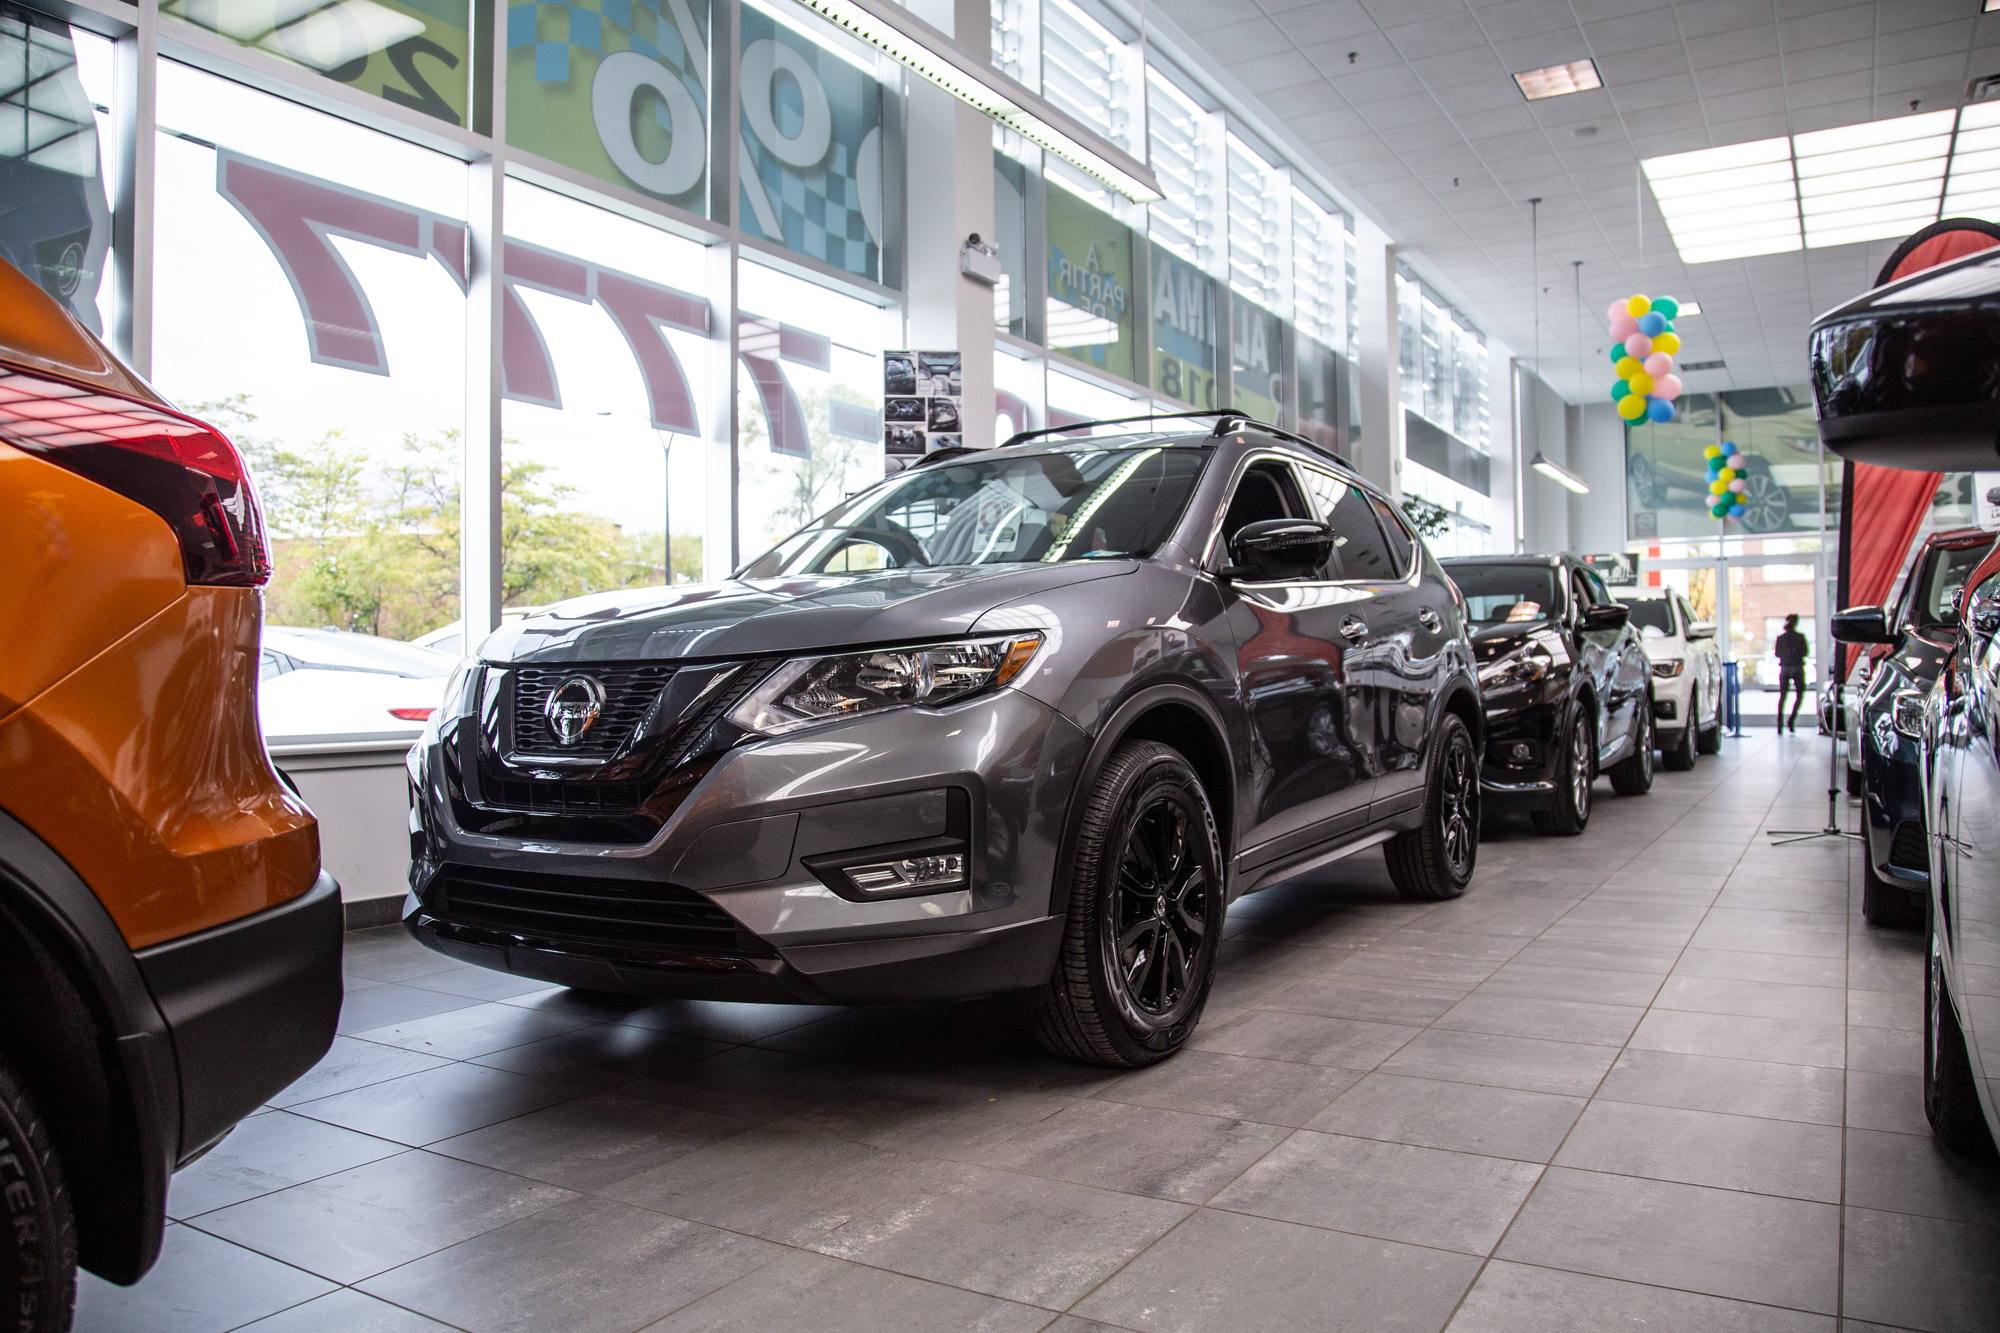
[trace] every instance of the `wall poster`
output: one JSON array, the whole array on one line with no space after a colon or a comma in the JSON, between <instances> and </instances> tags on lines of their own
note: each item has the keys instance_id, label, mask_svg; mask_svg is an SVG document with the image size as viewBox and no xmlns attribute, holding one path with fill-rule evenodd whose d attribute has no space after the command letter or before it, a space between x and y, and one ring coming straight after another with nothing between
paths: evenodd
<instances>
[{"instance_id":1,"label":"wall poster","mask_svg":"<svg viewBox=\"0 0 2000 1333\"><path fill-rule=\"evenodd\" d=\"M884 353L884 449L891 458L910 459L938 449L955 448L962 446L963 365L961 352L893 350Z\"/></svg>"}]
</instances>

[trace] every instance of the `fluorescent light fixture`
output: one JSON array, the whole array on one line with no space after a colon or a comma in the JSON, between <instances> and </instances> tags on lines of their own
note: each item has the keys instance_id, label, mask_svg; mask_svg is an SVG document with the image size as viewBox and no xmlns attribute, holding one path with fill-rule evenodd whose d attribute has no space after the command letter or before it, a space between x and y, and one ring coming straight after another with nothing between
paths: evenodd
<instances>
[{"instance_id":1,"label":"fluorescent light fixture","mask_svg":"<svg viewBox=\"0 0 2000 1333\"><path fill-rule=\"evenodd\" d=\"M1516 73L1512 77L1525 98L1532 101L1602 88L1602 81L1593 60L1585 59Z\"/></svg>"},{"instance_id":2,"label":"fluorescent light fixture","mask_svg":"<svg viewBox=\"0 0 2000 1333\"><path fill-rule=\"evenodd\" d=\"M822 16L852 36L887 55L1010 130L1130 201L1150 204L1164 197L1147 164L1116 147L1013 79L962 52L948 36L887 0L795 0L796 4Z\"/></svg>"},{"instance_id":3,"label":"fluorescent light fixture","mask_svg":"<svg viewBox=\"0 0 2000 1333\"><path fill-rule=\"evenodd\" d=\"M1694 300L1679 301L1676 320L1700 315L1702 310L1699 302Z\"/></svg>"},{"instance_id":4,"label":"fluorescent light fixture","mask_svg":"<svg viewBox=\"0 0 2000 1333\"><path fill-rule=\"evenodd\" d=\"M1530 468L1574 493L1581 494L1589 493L1591 488L1582 478L1550 460L1542 453L1538 451L1530 461Z\"/></svg>"}]
</instances>

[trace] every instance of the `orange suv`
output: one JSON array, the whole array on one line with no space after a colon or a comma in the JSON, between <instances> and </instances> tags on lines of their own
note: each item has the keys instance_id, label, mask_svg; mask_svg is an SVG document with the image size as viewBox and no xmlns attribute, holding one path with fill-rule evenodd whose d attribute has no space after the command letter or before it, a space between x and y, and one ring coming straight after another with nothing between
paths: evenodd
<instances>
[{"instance_id":1,"label":"orange suv","mask_svg":"<svg viewBox=\"0 0 2000 1333\"><path fill-rule=\"evenodd\" d=\"M341 910L337 885L320 869L316 821L273 771L256 720L262 587L271 573L261 516L243 459L221 434L172 409L39 287L0 261L0 710L0 1325L37 1330L69 1327L77 1264L116 1282L136 1282L160 1252L167 1179L319 1059L330 1045L340 1003Z\"/></svg>"}]
</instances>

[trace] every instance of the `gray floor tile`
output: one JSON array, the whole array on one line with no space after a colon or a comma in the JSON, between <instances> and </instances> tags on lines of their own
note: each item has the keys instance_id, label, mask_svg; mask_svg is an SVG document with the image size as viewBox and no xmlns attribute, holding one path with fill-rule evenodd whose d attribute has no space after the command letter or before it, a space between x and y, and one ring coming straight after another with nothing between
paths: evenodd
<instances>
[{"instance_id":1,"label":"gray floor tile","mask_svg":"<svg viewBox=\"0 0 2000 1333\"><path fill-rule=\"evenodd\" d=\"M86 1273L79 1276L74 1327L94 1333L205 1333L232 1328L298 1304L335 1289L334 1283L185 1226L170 1226L157 1264L139 1284L129 1287L115 1286Z\"/></svg>"},{"instance_id":2,"label":"gray floor tile","mask_svg":"<svg viewBox=\"0 0 2000 1333\"><path fill-rule=\"evenodd\" d=\"M541 980L475 966L456 966L444 970L411 977L402 983L414 988L430 990L482 1000L497 1000L547 990L547 983Z\"/></svg>"},{"instance_id":3,"label":"gray floor tile","mask_svg":"<svg viewBox=\"0 0 2000 1333\"><path fill-rule=\"evenodd\" d=\"M775 1245L601 1199L572 1199L361 1284L363 1290L457 1326L485 1330L541 1330L559 1327L571 1333L633 1329L655 1320L775 1260L784 1252Z\"/></svg>"},{"instance_id":4,"label":"gray floor tile","mask_svg":"<svg viewBox=\"0 0 2000 1333\"><path fill-rule=\"evenodd\" d=\"M1645 1012L1639 1008L1569 1000L1477 993L1457 1005L1436 1022L1438 1028L1540 1038L1615 1047L1623 1045Z\"/></svg>"},{"instance_id":5,"label":"gray floor tile","mask_svg":"<svg viewBox=\"0 0 2000 1333\"><path fill-rule=\"evenodd\" d=\"M343 1288L245 1326L256 1333L438 1333L449 1333L449 1326L348 1288Z\"/></svg>"},{"instance_id":6,"label":"gray floor tile","mask_svg":"<svg viewBox=\"0 0 2000 1333\"><path fill-rule=\"evenodd\" d=\"M1840 960L1846 953L1845 934L1793 929L1776 929L1719 925L1705 922L1694 934L1689 942L1692 947Z\"/></svg>"},{"instance_id":7,"label":"gray floor tile","mask_svg":"<svg viewBox=\"0 0 2000 1333\"><path fill-rule=\"evenodd\" d=\"M1551 1167L1498 1250L1499 1258L1821 1313L1836 1312L1840 1209L1826 1204Z\"/></svg>"},{"instance_id":8,"label":"gray floor tile","mask_svg":"<svg viewBox=\"0 0 2000 1333\"><path fill-rule=\"evenodd\" d=\"M1851 1208L1846 1211L1843 1281L1844 1312L1851 1316L1897 1327L1959 1333L1993 1329L2000 1304L2000 1227Z\"/></svg>"},{"instance_id":9,"label":"gray floor tile","mask_svg":"<svg viewBox=\"0 0 2000 1333\"><path fill-rule=\"evenodd\" d=\"M1879 1074L1860 1071L1847 1071L1846 1123L1851 1127L1916 1135L1928 1135L1931 1131L1923 1108L1921 1075L1910 1073Z\"/></svg>"},{"instance_id":10,"label":"gray floor tile","mask_svg":"<svg viewBox=\"0 0 2000 1333\"><path fill-rule=\"evenodd\" d=\"M729 1045L666 1031L613 1023L589 1025L548 1038L478 1056L473 1063L517 1073L561 1081L578 1088L610 1088L622 1083L676 1069L688 1063L733 1049Z\"/></svg>"},{"instance_id":11,"label":"gray floor tile","mask_svg":"<svg viewBox=\"0 0 2000 1333\"><path fill-rule=\"evenodd\" d=\"M1543 1169L1535 1164L1301 1130L1212 1200L1215 1207L1358 1234L1478 1254L1491 1251Z\"/></svg>"},{"instance_id":12,"label":"gray floor tile","mask_svg":"<svg viewBox=\"0 0 2000 1333\"><path fill-rule=\"evenodd\" d=\"M1556 1165L1835 1203L1841 1202L1841 1130L1836 1126L1599 1100L1585 1111L1554 1161Z\"/></svg>"},{"instance_id":13,"label":"gray floor tile","mask_svg":"<svg viewBox=\"0 0 2000 1333\"><path fill-rule=\"evenodd\" d=\"M587 1025L589 1020L524 1009L499 1002L489 1002L353 1033L359 1038L450 1059L464 1060L540 1040Z\"/></svg>"},{"instance_id":14,"label":"gray floor tile","mask_svg":"<svg viewBox=\"0 0 2000 1333\"><path fill-rule=\"evenodd\" d=\"M1820 1023L1654 1009L1644 1018L1631 1038L1630 1047L1731 1058L1841 1068L1845 1058L1845 1024Z\"/></svg>"},{"instance_id":15,"label":"gray floor tile","mask_svg":"<svg viewBox=\"0 0 2000 1333\"><path fill-rule=\"evenodd\" d=\"M2000 1166L1991 1159L1973 1159L1946 1148L1932 1136L1891 1133L1855 1128L1848 1131L1846 1142L1846 1202L1849 1206L2000 1225Z\"/></svg>"},{"instance_id":16,"label":"gray floor tile","mask_svg":"<svg viewBox=\"0 0 2000 1333\"><path fill-rule=\"evenodd\" d=\"M1204 1202L1288 1137L1283 1127L1091 1099L1073 1103L1051 1115L966 1151L943 1154L996 1167L1129 1193L1192 1203Z\"/></svg>"},{"instance_id":17,"label":"gray floor tile","mask_svg":"<svg viewBox=\"0 0 2000 1333\"><path fill-rule=\"evenodd\" d=\"M194 1226L346 1285L513 1221L574 1196L550 1185L425 1153L411 1153L274 1193L206 1215Z\"/></svg>"},{"instance_id":18,"label":"gray floor tile","mask_svg":"<svg viewBox=\"0 0 2000 1333\"><path fill-rule=\"evenodd\" d=\"M337 1026L338 1033L349 1035L390 1024L399 1023L479 1004L476 999L396 984L384 983L346 994Z\"/></svg>"},{"instance_id":19,"label":"gray floor tile","mask_svg":"<svg viewBox=\"0 0 2000 1333\"><path fill-rule=\"evenodd\" d=\"M578 1091L558 1083L467 1064L452 1064L291 1106L299 1114L410 1145L423 1145L568 1099Z\"/></svg>"},{"instance_id":20,"label":"gray floor tile","mask_svg":"<svg viewBox=\"0 0 2000 1333\"><path fill-rule=\"evenodd\" d=\"M1642 973L1661 978L1672 969L1681 951L1670 947L1651 947L1614 943L1583 943L1556 941L1544 937L1527 945L1511 961L1525 964Z\"/></svg>"},{"instance_id":21,"label":"gray floor tile","mask_svg":"<svg viewBox=\"0 0 2000 1333\"><path fill-rule=\"evenodd\" d=\"M1847 1017L1850 1024L1857 1026L1890 1029L1911 1033L1922 1033L1924 1023L1922 991L1886 991L1855 989L1847 992Z\"/></svg>"},{"instance_id":22,"label":"gray floor tile","mask_svg":"<svg viewBox=\"0 0 2000 1333\"><path fill-rule=\"evenodd\" d=\"M882 1148L973 1160L981 1151L1023 1129L1049 1120L1076 1103L1071 1097L1029 1089L967 1083L903 1075L876 1075L869 1079L854 1079L845 1094L803 1111L785 1122L786 1127L865 1143Z\"/></svg>"},{"instance_id":23,"label":"gray floor tile","mask_svg":"<svg viewBox=\"0 0 2000 1333\"><path fill-rule=\"evenodd\" d=\"M1628 1282L1494 1260L1484 1269L1447 1328L1452 1333L1596 1333L1608 1329L1698 1329L1713 1333L1833 1333L1833 1318Z\"/></svg>"},{"instance_id":24,"label":"gray floor tile","mask_svg":"<svg viewBox=\"0 0 2000 1333\"><path fill-rule=\"evenodd\" d=\"M173 1218L188 1218L282 1188L406 1151L406 1146L276 1110L247 1119L204 1157L172 1177L167 1212Z\"/></svg>"},{"instance_id":25,"label":"gray floor tile","mask_svg":"<svg viewBox=\"0 0 2000 1333\"><path fill-rule=\"evenodd\" d=\"M286 1107L409 1074L442 1067L447 1061L417 1052L387 1047L345 1036L336 1036L328 1052L317 1065L271 1100L273 1106Z\"/></svg>"},{"instance_id":26,"label":"gray floor tile","mask_svg":"<svg viewBox=\"0 0 2000 1333\"><path fill-rule=\"evenodd\" d=\"M581 1192L590 1192L742 1131L742 1126L725 1118L668 1106L612 1091L566 1102L432 1144L431 1151Z\"/></svg>"},{"instance_id":27,"label":"gray floor tile","mask_svg":"<svg viewBox=\"0 0 2000 1333\"><path fill-rule=\"evenodd\" d=\"M1585 1105L1583 1099L1512 1089L1405 1077L1378 1072L1371 1074L1339 1097L1307 1126L1317 1131L1535 1162L1546 1162L1554 1154Z\"/></svg>"},{"instance_id":28,"label":"gray floor tile","mask_svg":"<svg viewBox=\"0 0 2000 1333\"><path fill-rule=\"evenodd\" d=\"M765 1005L716 1001L666 1000L641 1007L619 1021L666 1030L722 1042L748 1042L797 1029L846 1012L836 1007L805 1005Z\"/></svg>"},{"instance_id":29,"label":"gray floor tile","mask_svg":"<svg viewBox=\"0 0 2000 1333\"><path fill-rule=\"evenodd\" d=\"M973 1333L1031 1333L1046 1326L1051 1312L814 1253L789 1250L774 1261L705 1296L649 1328L649 1333L765 1333L778 1329L811 1329L815 1333L875 1333L886 1328L969 1330Z\"/></svg>"},{"instance_id":30,"label":"gray floor tile","mask_svg":"<svg viewBox=\"0 0 2000 1333\"><path fill-rule=\"evenodd\" d=\"M1921 1034L1884 1028L1850 1026L1847 1036L1847 1068L1878 1073L1921 1073L1923 1062L1923 1045Z\"/></svg>"},{"instance_id":31,"label":"gray floor tile","mask_svg":"<svg viewBox=\"0 0 2000 1333\"><path fill-rule=\"evenodd\" d=\"M1259 1009L1223 1016L1221 1021L1202 1024L1191 1043L1195 1049L1363 1070L1372 1069L1422 1031L1419 1027L1329 1018L1311 1014Z\"/></svg>"},{"instance_id":32,"label":"gray floor tile","mask_svg":"<svg viewBox=\"0 0 2000 1333\"><path fill-rule=\"evenodd\" d=\"M1603 1004L1645 1006L1651 1002L1661 984L1658 978L1645 973L1530 964L1514 961L1504 965L1480 986L1480 993L1518 995L1549 999L1580 1001Z\"/></svg>"},{"instance_id":33,"label":"gray floor tile","mask_svg":"<svg viewBox=\"0 0 2000 1333\"><path fill-rule=\"evenodd\" d=\"M1436 1019L1465 996L1461 987L1425 987L1397 984L1382 978L1338 974L1300 979L1264 1001L1262 1006L1337 1018L1406 1024L1424 1024Z\"/></svg>"},{"instance_id":34,"label":"gray floor tile","mask_svg":"<svg viewBox=\"0 0 2000 1333\"><path fill-rule=\"evenodd\" d=\"M1842 1123L1842 1073L1837 1069L1654 1050L1628 1049L1617 1060L1598 1094L1602 1099L1831 1125Z\"/></svg>"},{"instance_id":35,"label":"gray floor tile","mask_svg":"<svg viewBox=\"0 0 2000 1333\"><path fill-rule=\"evenodd\" d=\"M1654 1002L1657 1008L1742 1016L1827 1023L1845 1022L1844 991L1834 987L1804 986L1774 982L1681 975L1670 976Z\"/></svg>"},{"instance_id":36,"label":"gray floor tile","mask_svg":"<svg viewBox=\"0 0 2000 1333\"><path fill-rule=\"evenodd\" d=\"M1075 1307L1078 1315L1137 1330L1310 1329L1367 1333L1382 1329L1436 1329L1446 1318L1478 1268L1476 1257L1203 1209Z\"/></svg>"},{"instance_id":37,"label":"gray floor tile","mask_svg":"<svg viewBox=\"0 0 2000 1333\"><path fill-rule=\"evenodd\" d=\"M1590 1095L1616 1054L1606 1047L1488 1034L1432 1030L1422 1033L1381 1066L1382 1072L1577 1096Z\"/></svg>"},{"instance_id":38,"label":"gray floor tile","mask_svg":"<svg viewBox=\"0 0 2000 1333\"><path fill-rule=\"evenodd\" d=\"M1120 1078L1095 1095L1101 1099L1293 1127L1301 1126L1362 1077L1361 1071L1247 1057L1189 1049L1170 1060Z\"/></svg>"}]
</instances>

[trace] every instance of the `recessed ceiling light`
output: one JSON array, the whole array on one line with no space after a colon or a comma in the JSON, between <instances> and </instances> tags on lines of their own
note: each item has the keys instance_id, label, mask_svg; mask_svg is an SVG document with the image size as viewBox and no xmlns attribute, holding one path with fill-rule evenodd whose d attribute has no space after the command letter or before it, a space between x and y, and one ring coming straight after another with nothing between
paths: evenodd
<instances>
[{"instance_id":1,"label":"recessed ceiling light","mask_svg":"<svg viewBox=\"0 0 2000 1333\"><path fill-rule=\"evenodd\" d=\"M1701 315L1701 307L1699 302L1694 300L1685 300L1678 303L1677 319Z\"/></svg>"},{"instance_id":2,"label":"recessed ceiling light","mask_svg":"<svg viewBox=\"0 0 2000 1333\"><path fill-rule=\"evenodd\" d=\"M1516 73L1512 76L1525 98L1531 101L1602 88L1602 82L1593 60L1585 59Z\"/></svg>"},{"instance_id":3,"label":"recessed ceiling light","mask_svg":"<svg viewBox=\"0 0 2000 1333\"><path fill-rule=\"evenodd\" d=\"M2000 12L2000 0L1984 0L1982 12L1987 13Z\"/></svg>"}]
</instances>

